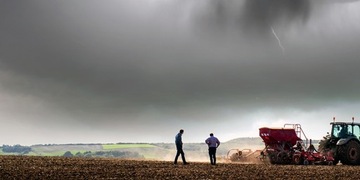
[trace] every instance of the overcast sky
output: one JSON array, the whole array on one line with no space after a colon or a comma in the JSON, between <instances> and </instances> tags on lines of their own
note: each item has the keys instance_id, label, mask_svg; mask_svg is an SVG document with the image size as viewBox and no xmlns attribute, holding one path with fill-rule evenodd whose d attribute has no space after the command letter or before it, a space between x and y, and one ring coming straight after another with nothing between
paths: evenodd
<instances>
[{"instance_id":1,"label":"overcast sky","mask_svg":"<svg viewBox=\"0 0 360 180\"><path fill-rule=\"evenodd\" d=\"M330 130L330 123L335 116L340 121L360 120L360 2L353 0L266 0L106 0L102 1L94 0L51 1L45 0L20 1L16 0L0 0L0 144L20 144L25 145L59 143L172 142L180 127L185 130L183 142L203 142L211 131L222 141L240 137L258 137L258 129L263 126L280 127L285 123L300 123L309 138L319 139Z\"/></svg>"}]
</instances>

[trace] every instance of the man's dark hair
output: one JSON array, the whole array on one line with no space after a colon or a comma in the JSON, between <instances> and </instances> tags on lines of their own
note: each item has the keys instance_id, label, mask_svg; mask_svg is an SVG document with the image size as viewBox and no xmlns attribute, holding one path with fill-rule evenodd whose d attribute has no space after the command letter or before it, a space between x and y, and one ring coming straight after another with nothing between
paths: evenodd
<instances>
[{"instance_id":1,"label":"man's dark hair","mask_svg":"<svg viewBox=\"0 0 360 180\"><path fill-rule=\"evenodd\" d=\"M181 128L179 132L182 133L185 131L182 129Z\"/></svg>"},{"instance_id":2,"label":"man's dark hair","mask_svg":"<svg viewBox=\"0 0 360 180\"><path fill-rule=\"evenodd\" d=\"M210 136L213 136L213 133L210 133Z\"/></svg>"}]
</instances>

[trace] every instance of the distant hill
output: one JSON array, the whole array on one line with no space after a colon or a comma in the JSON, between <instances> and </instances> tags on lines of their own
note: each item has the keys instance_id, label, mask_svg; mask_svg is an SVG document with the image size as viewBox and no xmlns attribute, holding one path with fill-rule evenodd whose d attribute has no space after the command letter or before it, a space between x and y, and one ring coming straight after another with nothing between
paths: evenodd
<instances>
[{"instance_id":1,"label":"distant hill","mask_svg":"<svg viewBox=\"0 0 360 180\"><path fill-rule=\"evenodd\" d=\"M240 149L253 149L251 150L263 149L265 146L261 138L259 137L241 137L243 138L238 138L227 141L221 144L223 146L227 148L228 149L235 149L233 148Z\"/></svg>"},{"instance_id":2,"label":"distant hill","mask_svg":"<svg viewBox=\"0 0 360 180\"><path fill-rule=\"evenodd\" d=\"M36 145L28 146L31 148L30 152L23 153L13 152L4 152L5 145L0 148L0 154L6 155L9 154L29 155L44 156L64 156L66 153L81 157L97 156L103 157L126 158L137 158L153 160L160 160L173 161L176 151L175 143L126 143L102 144L58 144ZM242 138L237 138L224 142L222 142L217 151L217 156L224 157L226 158L228 152L233 149L244 150L242 149L260 150L264 149L265 145L260 137L240 137ZM188 160L191 161L208 161L208 146L204 143L184 143L184 151ZM317 147L319 140L313 140L313 144ZM25 147L18 147L14 146L14 147L23 149Z\"/></svg>"},{"instance_id":3,"label":"distant hill","mask_svg":"<svg viewBox=\"0 0 360 180\"><path fill-rule=\"evenodd\" d=\"M263 145L262 139L259 137L240 137L242 138L237 138L224 142L227 144L239 144L244 145L242 144L257 145Z\"/></svg>"}]
</instances>

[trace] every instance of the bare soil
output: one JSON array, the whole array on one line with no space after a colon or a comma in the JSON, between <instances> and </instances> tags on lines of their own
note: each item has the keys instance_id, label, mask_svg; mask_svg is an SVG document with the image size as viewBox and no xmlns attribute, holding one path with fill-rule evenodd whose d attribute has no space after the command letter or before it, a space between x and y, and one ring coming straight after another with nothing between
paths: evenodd
<instances>
[{"instance_id":1,"label":"bare soil","mask_svg":"<svg viewBox=\"0 0 360 180\"><path fill-rule=\"evenodd\" d=\"M187 165L182 165L180 160L179 165L175 165L170 161L151 161L129 160L110 158L76 158L54 157L28 156L0 156L0 179L323 179L358 179L360 175L360 166L347 166L343 165L329 166L319 166L311 165L307 166L301 165L277 165L255 164L221 163L215 166L202 162L194 162Z\"/></svg>"}]
</instances>

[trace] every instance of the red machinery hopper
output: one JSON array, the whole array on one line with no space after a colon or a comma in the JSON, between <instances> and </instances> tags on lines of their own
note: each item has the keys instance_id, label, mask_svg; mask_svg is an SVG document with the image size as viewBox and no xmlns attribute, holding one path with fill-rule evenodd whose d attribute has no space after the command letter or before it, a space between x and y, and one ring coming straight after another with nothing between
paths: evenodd
<instances>
[{"instance_id":1,"label":"red machinery hopper","mask_svg":"<svg viewBox=\"0 0 360 180\"><path fill-rule=\"evenodd\" d=\"M283 128L272 128L264 127L259 129L259 134L265 144L265 149L263 153L267 155L269 159L272 164L333 164L334 159L332 155L333 154L317 152L314 146L312 145L310 139L310 145L311 146L307 147L307 139L302 129L300 124L285 124ZM306 140L305 144L301 138L302 133ZM292 125L293 128L284 128L288 125Z\"/></svg>"},{"instance_id":2,"label":"red machinery hopper","mask_svg":"<svg viewBox=\"0 0 360 180\"><path fill-rule=\"evenodd\" d=\"M260 132L259 133L260 137L263 139L265 144L270 145L276 145L280 143L278 142L285 142L290 144L288 145L294 146L299 141L301 141L301 138L298 137L295 131L295 129L291 128L272 128L264 127L259 129Z\"/></svg>"}]
</instances>

